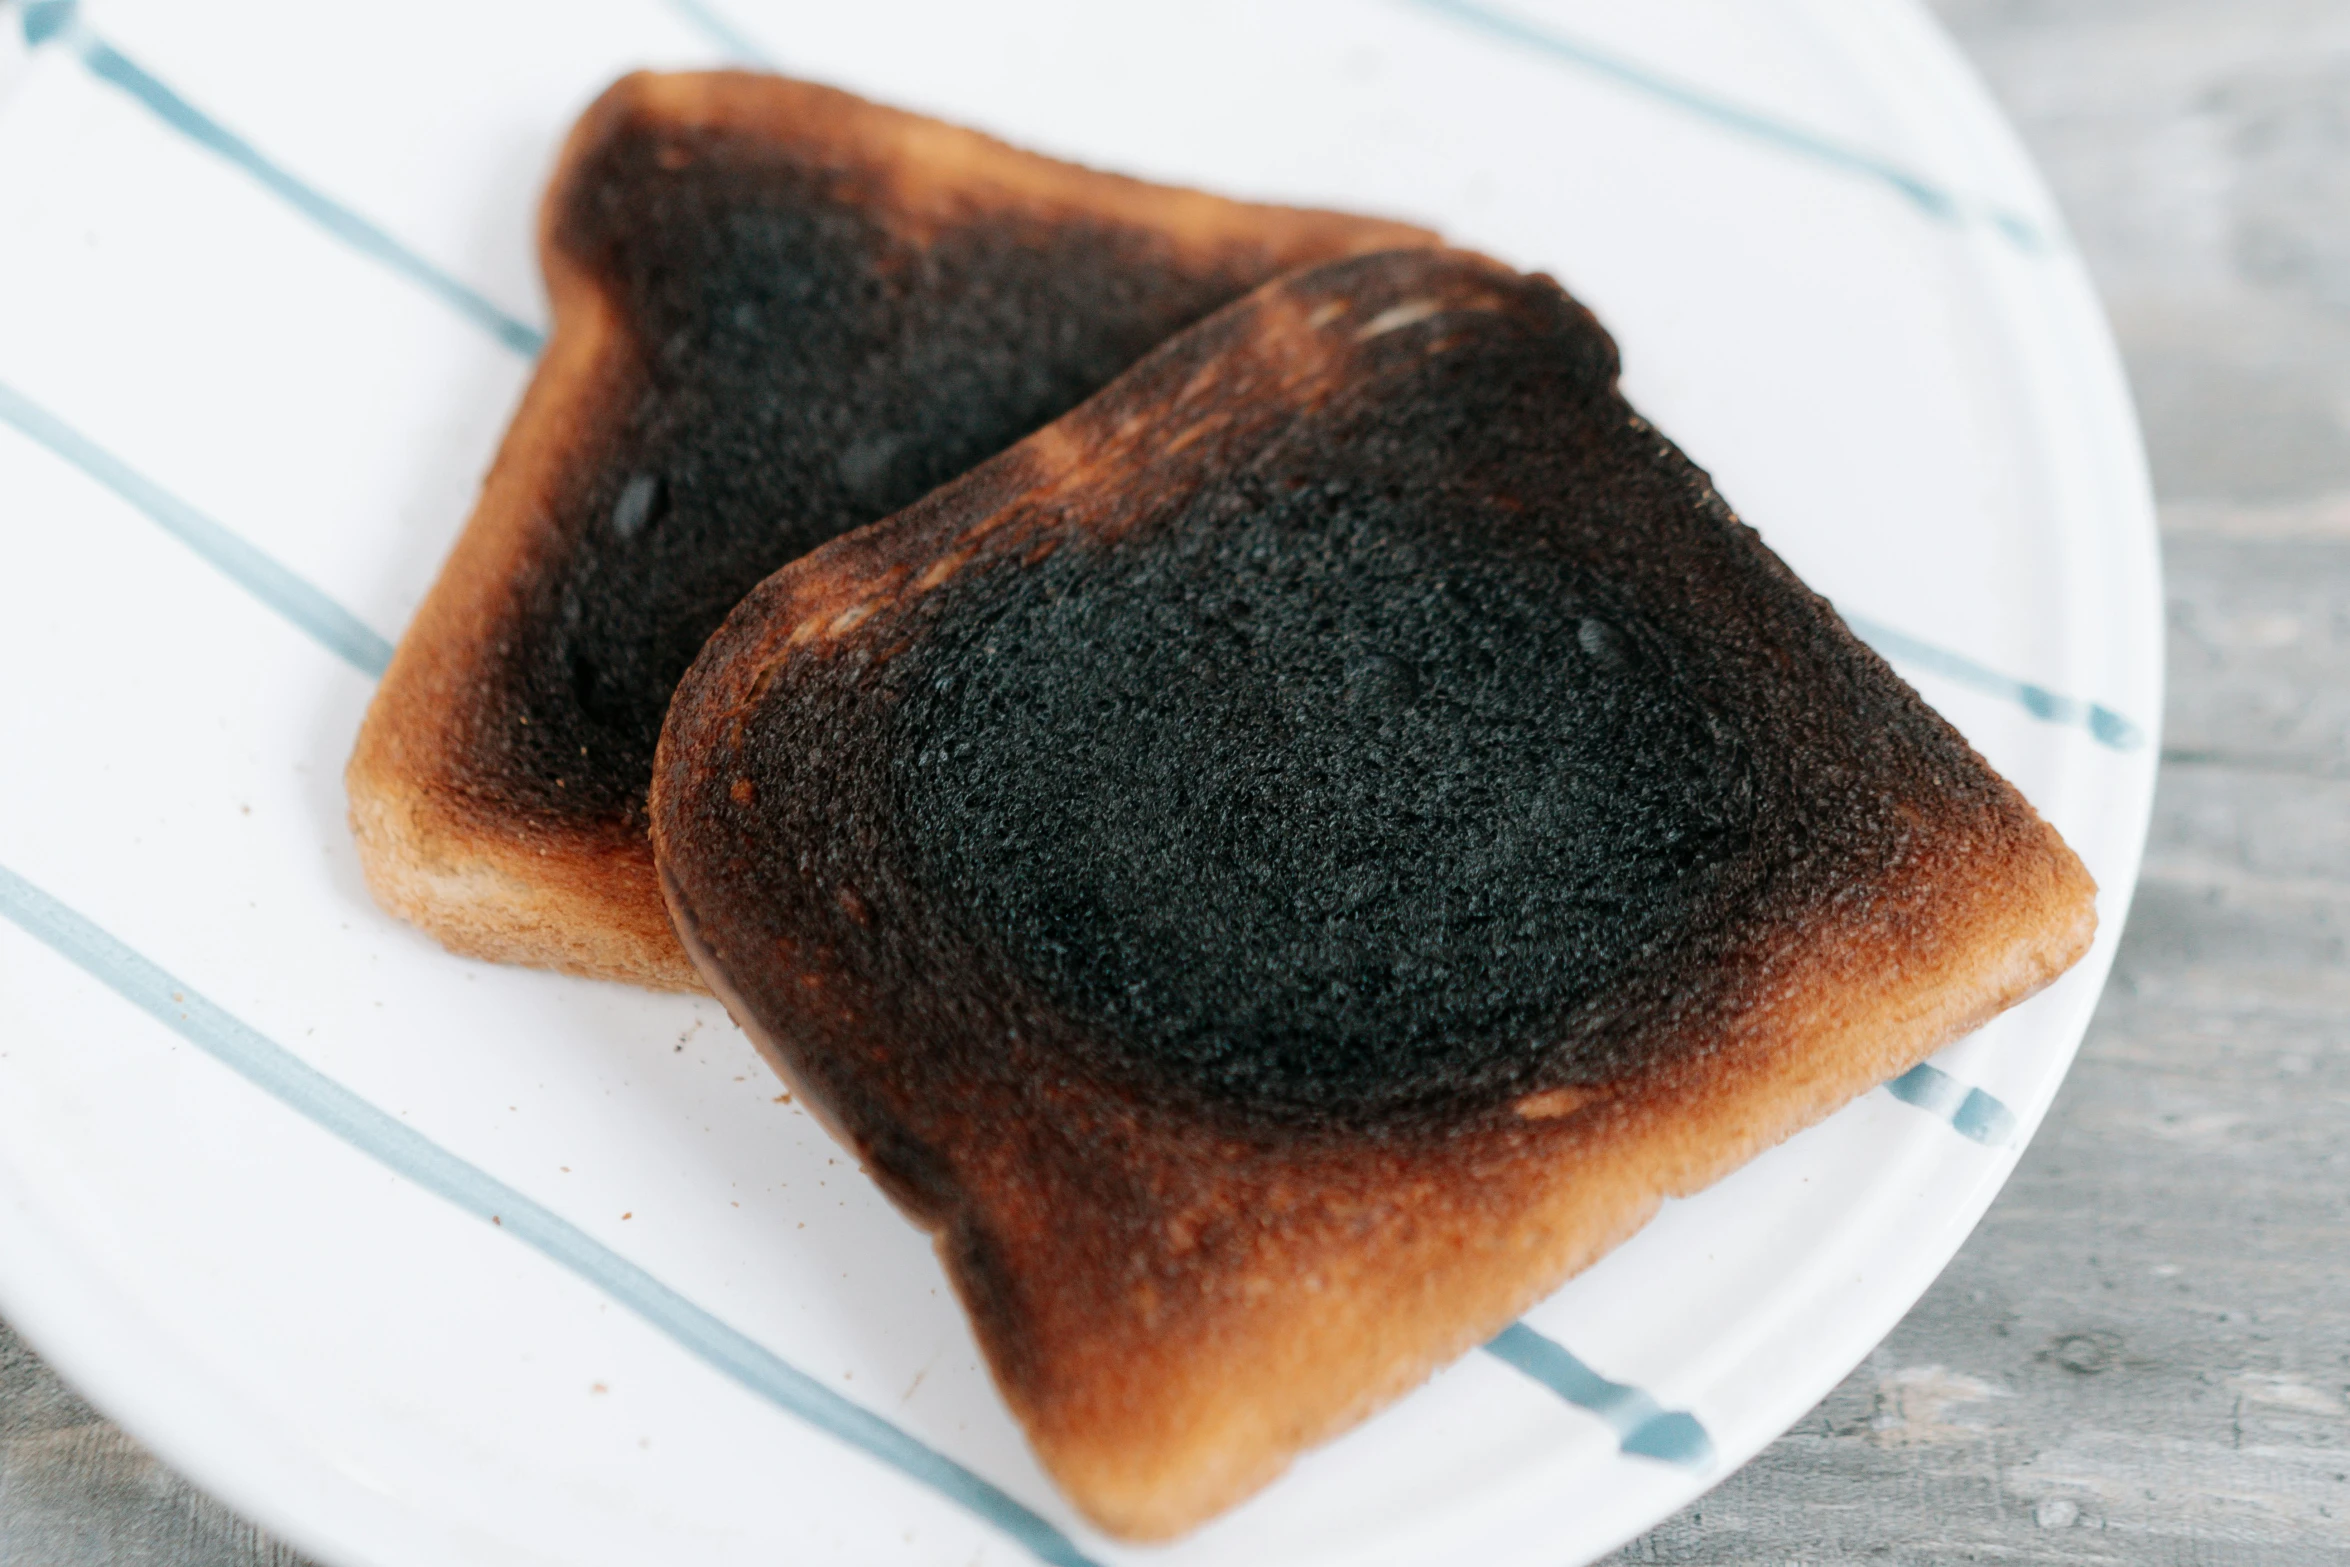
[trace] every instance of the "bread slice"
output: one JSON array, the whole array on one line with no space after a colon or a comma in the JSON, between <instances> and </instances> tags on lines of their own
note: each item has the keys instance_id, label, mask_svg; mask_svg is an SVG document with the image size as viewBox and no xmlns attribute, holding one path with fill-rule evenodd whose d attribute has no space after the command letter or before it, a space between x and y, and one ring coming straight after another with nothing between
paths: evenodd
<instances>
[{"instance_id":1,"label":"bread slice","mask_svg":"<svg viewBox=\"0 0 2350 1567\"><path fill-rule=\"evenodd\" d=\"M572 131L543 205L540 248L553 310L552 337L463 536L401 643L368 716L347 772L352 824L377 898L462 953L665 987L699 984L669 929L645 836L644 804L654 746L674 682L736 600L774 568L843 531L887 515L1070 408L1173 332L1292 266L1433 238L1397 223L1240 203L1093 172L807 83L740 73L629 76L607 91Z\"/></svg>"},{"instance_id":2,"label":"bread slice","mask_svg":"<svg viewBox=\"0 0 2350 1567\"><path fill-rule=\"evenodd\" d=\"M938 1246L1008 1403L1074 1504L1115 1534L1161 1539L1204 1520L1492 1333L1643 1224L1665 1196L1693 1192L2045 985L2081 955L2094 931L2093 883L2059 836L1735 517L1699 470L1620 398L1611 338L1553 282L1454 251L1349 259L1276 281L1170 342L1073 413L898 515L808 555L762 583L715 634L675 696L656 762L652 834L680 934L734 1017Z\"/></svg>"}]
</instances>

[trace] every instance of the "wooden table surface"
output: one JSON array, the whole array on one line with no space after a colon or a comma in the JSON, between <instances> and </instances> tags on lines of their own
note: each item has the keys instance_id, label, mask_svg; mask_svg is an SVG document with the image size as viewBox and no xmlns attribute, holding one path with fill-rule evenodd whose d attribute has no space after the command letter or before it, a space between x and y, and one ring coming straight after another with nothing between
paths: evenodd
<instances>
[{"instance_id":1,"label":"wooden table surface","mask_svg":"<svg viewBox=\"0 0 2350 1567\"><path fill-rule=\"evenodd\" d=\"M2055 1110L1976 1236L1887 1342L1787 1436L1684 1513L1611 1558L1614 1563L1771 1564L2119 1563L2135 1567L2350 1567L2350 756L2350 0L1936 0L2043 164L2106 297L2138 397L2161 501L2170 628L2165 752L2146 872L2102 1009ZM0 1324L0 1567L283 1567L301 1560L180 1481L66 1389Z\"/></svg>"}]
</instances>

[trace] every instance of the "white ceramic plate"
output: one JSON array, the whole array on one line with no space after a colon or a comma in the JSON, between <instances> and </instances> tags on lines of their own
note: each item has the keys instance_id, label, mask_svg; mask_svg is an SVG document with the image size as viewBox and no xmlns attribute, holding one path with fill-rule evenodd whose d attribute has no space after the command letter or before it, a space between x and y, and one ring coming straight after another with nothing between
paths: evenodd
<instances>
[{"instance_id":1,"label":"white ceramic plate","mask_svg":"<svg viewBox=\"0 0 2350 1567\"><path fill-rule=\"evenodd\" d=\"M330 1562L396 1564L1131 1561L1308 1564L1583 1562L1678 1508L1789 1425L1887 1332L1969 1233L2058 1087L2102 982L2139 863L2161 697L2156 547L2130 410L2091 292L2039 182L1979 89L1920 11L1883 0L1183 0L824 5L758 0L434 0L359 8L277 0L0 2L0 1068L0 1309L95 1400L205 1486ZM1086 1531L1051 1491L994 1395L928 1249L773 1082L715 1005L457 961L371 907L345 834L339 773L384 649L428 585L523 383L542 305L529 238L538 185L575 111L626 67L705 63L732 52L984 126L1028 144L1165 179L1409 216L1570 284L1619 335L1631 394L2066 834L2104 886L2097 950L2052 991L1658 1221L1512 1331L1173 1550L1130 1552Z\"/></svg>"}]
</instances>

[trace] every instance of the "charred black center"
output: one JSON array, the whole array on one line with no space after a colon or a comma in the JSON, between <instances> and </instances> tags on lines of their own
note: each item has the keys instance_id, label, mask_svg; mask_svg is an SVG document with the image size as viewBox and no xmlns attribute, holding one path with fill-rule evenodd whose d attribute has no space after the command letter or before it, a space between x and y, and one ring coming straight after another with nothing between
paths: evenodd
<instances>
[{"instance_id":1,"label":"charred black center","mask_svg":"<svg viewBox=\"0 0 2350 1567\"><path fill-rule=\"evenodd\" d=\"M677 681L723 616L767 573L845 531L887 515L1068 409L1168 335L1254 285L1268 263L1252 255L1211 262L1180 256L1151 229L978 202L918 229L907 224L881 171L746 135L646 124L618 132L580 171L558 223L558 242L618 307L628 344L604 391L603 422L555 501L548 550L528 581L501 672L505 712L485 732L514 754L488 772L535 810L596 820L639 821L661 723Z\"/></svg>"},{"instance_id":2,"label":"charred black center","mask_svg":"<svg viewBox=\"0 0 2350 1567\"><path fill-rule=\"evenodd\" d=\"M1621 1037L1588 1025L1612 986L1740 903L1749 886L1756 789L1745 743L1695 695L1642 615L1477 507L1330 485L1285 491L1225 485L1135 549L1072 543L1042 563L949 588L927 633L889 665L899 849L969 944L991 951L1143 1082L1276 1116L1378 1117L1484 1101L1531 1086L1604 1080L1632 1065Z\"/></svg>"}]
</instances>

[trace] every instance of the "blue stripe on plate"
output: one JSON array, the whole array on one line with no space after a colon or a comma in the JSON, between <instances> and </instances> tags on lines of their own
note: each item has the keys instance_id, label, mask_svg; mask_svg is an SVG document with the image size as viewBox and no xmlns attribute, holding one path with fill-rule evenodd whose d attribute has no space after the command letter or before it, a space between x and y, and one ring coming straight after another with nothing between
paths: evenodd
<instances>
[{"instance_id":1,"label":"blue stripe on plate","mask_svg":"<svg viewBox=\"0 0 2350 1567\"><path fill-rule=\"evenodd\" d=\"M265 605L363 673L380 677L392 654L389 642L339 603L256 547L135 471L98 445L6 384L0 382L0 422L10 425L124 499Z\"/></svg>"},{"instance_id":2,"label":"blue stripe on plate","mask_svg":"<svg viewBox=\"0 0 2350 1567\"><path fill-rule=\"evenodd\" d=\"M0 382L0 420L10 423L123 496L274 610L363 671L379 676L390 658L390 644L349 611L226 528L166 492L32 402ZM1872 620L1845 614L1852 631L1890 660L1909 664L2018 705L2037 719L2081 728L2101 744L2124 752L2144 743L2144 731L2123 715L2102 705L2059 694L2003 674L1961 655Z\"/></svg>"},{"instance_id":3,"label":"blue stripe on plate","mask_svg":"<svg viewBox=\"0 0 2350 1567\"><path fill-rule=\"evenodd\" d=\"M1877 154L1719 96L1553 28L1544 27L1474 0L1403 0L1407 4L1454 19L1502 41L1613 82L1699 118L1778 149L1891 187L1929 216L1951 224L1980 217L2021 250L2037 253L2053 250L2055 240L2037 223L2006 207L1966 195Z\"/></svg>"},{"instance_id":4,"label":"blue stripe on plate","mask_svg":"<svg viewBox=\"0 0 2350 1567\"><path fill-rule=\"evenodd\" d=\"M703 0L665 0L670 9L703 34L725 54L737 62L768 71L776 70L775 62L752 40Z\"/></svg>"},{"instance_id":5,"label":"blue stripe on plate","mask_svg":"<svg viewBox=\"0 0 2350 1567\"><path fill-rule=\"evenodd\" d=\"M2144 732L2125 716L2103 705L2058 693L1995 671L1966 657L1871 620L1845 613L1843 617L1852 631L1890 661L1906 663L2019 706L2040 720L2085 729L2098 743L2126 752L2144 744Z\"/></svg>"},{"instance_id":6,"label":"blue stripe on plate","mask_svg":"<svg viewBox=\"0 0 2350 1567\"><path fill-rule=\"evenodd\" d=\"M391 645L349 611L238 536L160 488L32 402L0 382L0 417L121 495L274 610L363 671L380 676L389 659ZM1912 665L2014 703L2041 720L2082 728L2101 744L2124 752L2144 743L2143 731L2124 716L2104 706L2063 695L1994 671L1964 656L1875 622L1847 614L1844 618L1855 634L1890 660Z\"/></svg>"},{"instance_id":7,"label":"blue stripe on plate","mask_svg":"<svg viewBox=\"0 0 2350 1567\"><path fill-rule=\"evenodd\" d=\"M1688 1412L1666 1410L1645 1391L1603 1378L1564 1347L1521 1321L1508 1327L1485 1346L1487 1352L1552 1390L1565 1401L1599 1416L1616 1432L1621 1451L1689 1468L1703 1468L1713 1461L1714 1447L1702 1424Z\"/></svg>"},{"instance_id":8,"label":"blue stripe on plate","mask_svg":"<svg viewBox=\"0 0 2350 1567\"><path fill-rule=\"evenodd\" d=\"M55 39L71 49L94 75L128 94L169 127L235 166L335 238L434 295L519 354L532 357L543 347L543 334L503 311L481 294L439 268L354 211L286 171L96 35L78 16L79 0L36 0L25 8L21 26L29 44L37 46Z\"/></svg>"},{"instance_id":9,"label":"blue stripe on plate","mask_svg":"<svg viewBox=\"0 0 2350 1567\"><path fill-rule=\"evenodd\" d=\"M1898 1099L1947 1121L1959 1134L1988 1147L2001 1147L2011 1141L2016 1128L2016 1116L1998 1099L1984 1090L1966 1085L1928 1062L1885 1084L1886 1090Z\"/></svg>"},{"instance_id":10,"label":"blue stripe on plate","mask_svg":"<svg viewBox=\"0 0 2350 1567\"><path fill-rule=\"evenodd\" d=\"M524 1242L627 1307L720 1373L825 1433L847 1442L970 1510L1057 1567L1094 1567L1062 1532L1002 1490L802 1372L546 1208L451 1153L319 1072L9 869L0 866L0 913L109 988L280 1102L403 1177Z\"/></svg>"}]
</instances>

